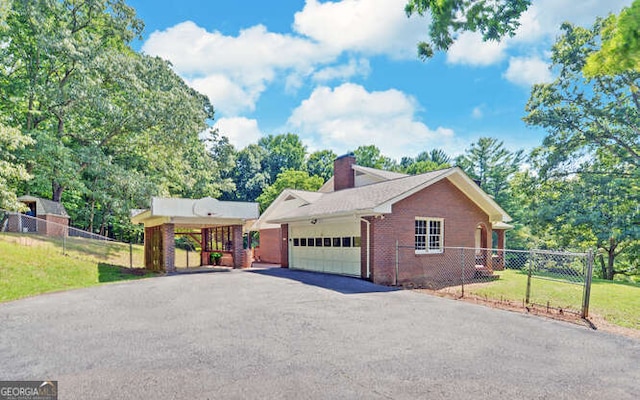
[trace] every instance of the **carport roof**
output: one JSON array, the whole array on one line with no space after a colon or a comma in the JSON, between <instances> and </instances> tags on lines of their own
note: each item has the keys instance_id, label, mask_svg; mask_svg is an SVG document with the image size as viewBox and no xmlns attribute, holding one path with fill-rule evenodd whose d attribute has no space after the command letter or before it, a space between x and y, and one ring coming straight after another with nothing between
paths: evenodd
<instances>
[{"instance_id":1,"label":"carport roof","mask_svg":"<svg viewBox=\"0 0 640 400\"><path fill-rule=\"evenodd\" d=\"M173 223L178 226L198 228L225 225L243 225L247 226L259 217L258 203L246 202L221 201L208 197L200 199L167 198L152 197L151 208L147 210L132 210L131 222L138 224L142 223L147 227L157 226L167 223Z\"/></svg>"}]
</instances>

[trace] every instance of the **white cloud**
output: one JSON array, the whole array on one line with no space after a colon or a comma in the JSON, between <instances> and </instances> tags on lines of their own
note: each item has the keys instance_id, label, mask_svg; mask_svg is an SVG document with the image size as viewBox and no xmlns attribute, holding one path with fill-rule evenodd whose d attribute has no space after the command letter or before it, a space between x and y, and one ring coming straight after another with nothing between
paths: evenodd
<instances>
[{"instance_id":1,"label":"white cloud","mask_svg":"<svg viewBox=\"0 0 640 400\"><path fill-rule=\"evenodd\" d=\"M142 46L142 52L169 60L177 73L187 80L194 88L207 94L225 116L235 116L244 111L253 110L262 93L277 79L284 79L287 92L295 91L303 85L310 76L320 82L338 79L347 79L357 75L366 76L370 68L367 60L360 58L347 64L320 69L325 65L335 63L342 54L357 52L368 55L388 55L394 57L416 57L415 45L420 35L425 33L427 25L424 18L407 18L403 11L404 0L348 0L320 3L315 0L307 0L303 9L295 14L294 32L289 34L269 32L264 25L256 25L240 31L237 35L226 35L216 31L210 32L191 21L186 21L161 31L154 31Z\"/></svg>"},{"instance_id":2,"label":"white cloud","mask_svg":"<svg viewBox=\"0 0 640 400\"><path fill-rule=\"evenodd\" d=\"M509 60L509 66L507 70L504 74L504 77L511 82L523 86L530 86L537 83L547 83L552 81L553 77L547 63L538 57L511 57Z\"/></svg>"},{"instance_id":3,"label":"white cloud","mask_svg":"<svg viewBox=\"0 0 640 400\"><path fill-rule=\"evenodd\" d=\"M304 100L293 112L287 123L293 130L311 138L312 148L321 149L329 148L339 153L354 149L361 145L375 144L386 155L397 159L406 155L416 155L422 150L434 148L455 148L451 144L455 141L454 132L449 128L439 127L434 130L417 120L415 115L418 105L414 99L402 92L392 89L384 91L370 92L360 85L346 83L333 89L325 86L317 87L308 99Z\"/></svg>"},{"instance_id":4,"label":"white cloud","mask_svg":"<svg viewBox=\"0 0 640 400\"><path fill-rule=\"evenodd\" d=\"M532 43L544 37L553 38L559 33L561 24L566 21L583 26L593 25L597 16L605 17L608 13L618 13L625 6L629 6L633 0L582 0L578 3L574 0L536 0L530 7L521 17L520 21L521 25L518 29L515 36L512 40L517 43Z\"/></svg>"},{"instance_id":5,"label":"white cloud","mask_svg":"<svg viewBox=\"0 0 640 400\"><path fill-rule=\"evenodd\" d=\"M528 53L541 52L542 48L549 48L560 31L560 25L565 21L584 26L592 25L597 16L606 16L609 12L618 13L623 6L629 6L633 0L582 0L578 3L574 0L536 0L520 18L520 26L512 38L506 37L501 42L489 41L483 41L480 33L464 32L458 37L447 53L447 62L451 64L459 64L475 66L486 66L498 63L504 59L507 52L512 54L521 52Z\"/></svg>"},{"instance_id":6,"label":"white cloud","mask_svg":"<svg viewBox=\"0 0 640 400\"><path fill-rule=\"evenodd\" d=\"M453 64L460 64L476 66L486 66L494 64L501 61L505 56L507 45L505 41L498 42L496 41L483 41L481 34L473 32L466 32L461 34L447 52L447 62Z\"/></svg>"},{"instance_id":7,"label":"white cloud","mask_svg":"<svg viewBox=\"0 0 640 400\"><path fill-rule=\"evenodd\" d=\"M243 117L233 117L231 118L222 118L218 119L213 128L217 128L221 135L228 137L230 141L237 149L241 149L252 143L256 143L260 138L262 134L255 119L250 119Z\"/></svg>"},{"instance_id":8,"label":"white cloud","mask_svg":"<svg viewBox=\"0 0 640 400\"><path fill-rule=\"evenodd\" d=\"M264 85L258 84L244 87L232 81L226 76L222 74L213 74L202 78L198 78L188 81L188 84L201 93L207 95L214 106L217 112L221 112L226 115L237 115L244 111L253 111L255 108L255 104L260 94L264 89Z\"/></svg>"},{"instance_id":9,"label":"white cloud","mask_svg":"<svg viewBox=\"0 0 640 400\"><path fill-rule=\"evenodd\" d=\"M304 38L269 32L264 26L259 25L240 31L237 36L226 36L217 31L209 32L189 20L162 31L153 32L141 49L148 54L158 56L171 61L177 73L184 77L197 89L211 96L217 106L233 114L242 110L253 110L256 102L266 88L281 72L309 74L314 65L333 61L339 55L332 49ZM230 105L217 105L222 101L230 100Z\"/></svg>"},{"instance_id":10,"label":"white cloud","mask_svg":"<svg viewBox=\"0 0 640 400\"><path fill-rule=\"evenodd\" d=\"M362 59L356 60L352 58L347 64L324 68L314 73L312 77L314 81L321 82L325 82L335 80L347 80L355 76L362 76L366 77L371 71L370 62L366 59Z\"/></svg>"},{"instance_id":11,"label":"white cloud","mask_svg":"<svg viewBox=\"0 0 640 400\"><path fill-rule=\"evenodd\" d=\"M482 105L474 107L471 114L472 118L477 119L481 119L484 115L484 113L482 109L484 107Z\"/></svg>"},{"instance_id":12,"label":"white cloud","mask_svg":"<svg viewBox=\"0 0 640 400\"><path fill-rule=\"evenodd\" d=\"M425 34L428 28L427 18L415 16L409 19L403 10L407 0L349 0L320 2L316 0L307 0L303 10L295 14L294 30L340 52L345 51L356 51L368 54L383 54L398 58L407 58L416 57L416 44Z\"/></svg>"}]
</instances>

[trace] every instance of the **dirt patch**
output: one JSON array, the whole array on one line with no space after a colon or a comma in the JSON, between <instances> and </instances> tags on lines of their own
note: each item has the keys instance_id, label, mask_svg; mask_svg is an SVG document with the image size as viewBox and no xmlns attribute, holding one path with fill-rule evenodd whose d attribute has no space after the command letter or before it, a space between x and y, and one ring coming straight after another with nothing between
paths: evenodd
<instances>
[{"instance_id":1,"label":"dirt patch","mask_svg":"<svg viewBox=\"0 0 640 400\"><path fill-rule=\"evenodd\" d=\"M586 319L580 317L579 313L571 310L566 310L535 304L525 304L521 302L504 299L497 300L474 295L465 294L462 298L460 287L453 287L440 290L420 289L413 289L414 291L451 299L458 300L505 310L533 315L571 323L587 327L591 329L604 331L637 339L640 339L640 330L618 326L607 321L603 317L596 315L591 315Z\"/></svg>"}]
</instances>

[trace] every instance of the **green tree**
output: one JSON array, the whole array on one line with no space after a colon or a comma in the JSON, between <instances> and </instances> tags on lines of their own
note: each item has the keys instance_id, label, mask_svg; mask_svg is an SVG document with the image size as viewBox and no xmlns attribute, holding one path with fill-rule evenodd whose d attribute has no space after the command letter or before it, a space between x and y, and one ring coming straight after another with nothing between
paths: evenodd
<instances>
[{"instance_id":1,"label":"green tree","mask_svg":"<svg viewBox=\"0 0 640 400\"><path fill-rule=\"evenodd\" d=\"M82 103L92 84L93 63L106 49L123 46L141 32L142 24L135 16L135 12L121 0L86 1L74 0L59 1L55 0L26 1L14 0L6 21L6 28L1 31L0 42L7 44L0 47L0 59L3 64L0 75L3 90L1 99L4 107L14 120L21 121L24 131L33 136L47 132L54 141L63 141L75 132L68 131L67 123L72 117L74 106ZM79 172L55 167L50 170L52 200L59 201L67 183L73 179L72 174ZM46 147L45 152L52 156L61 153Z\"/></svg>"},{"instance_id":2,"label":"green tree","mask_svg":"<svg viewBox=\"0 0 640 400\"><path fill-rule=\"evenodd\" d=\"M232 190L232 181L222 177L221 170L199 137L214 116L214 111L208 99L191 88L172 70L167 61L134 52L128 44L143 28L133 10L121 0L75 1L42 0L33 2L14 0L0 39L7 46L0 46L0 111L35 140L34 149L20 153L33 178L22 190L58 201L63 200L75 224L90 229L106 232L115 229L127 230L129 208L147 207L151 195L195 197L217 196L224 190Z\"/></svg>"},{"instance_id":3,"label":"green tree","mask_svg":"<svg viewBox=\"0 0 640 400\"><path fill-rule=\"evenodd\" d=\"M585 157L593 157L600 152L613 155L622 163L628 163L638 168L640 164L640 93L638 92L640 73L633 71L626 71L616 75L602 75L586 79L582 73L587 59L599 49L600 21L591 28L584 28L566 24L562 25L563 35L559 37L552 50L552 66L558 77L551 83L534 85L526 110L528 114L524 119L527 124L544 128L549 132L535 156L545 160L541 167L541 174L570 174L577 171Z\"/></svg>"},{"instance_id":4,"label":"green tree","mask_svg":"<svg viewBox=\"0 0 640 400\"><path fill-rule=\"evenodd\" d=\"M583 70L588 59L599 50L602 21L597 21L591 29L566 24L562 25L563 35L559 37L552 50L553 67L558 76L553 83L534 86L526 109L528 113L524 120L529 124L543 127L549 132L541 147L532 152L532 160L539 171L540 190L536 194L538 203L533 206L538 212L530 222L560 243L571 241L572 245L582 247L597 246L601 252L599 258L603 278L610 279L623 270L616 266L616 261L636 245L640 235L638 228L638 190L640 186L640 138L638 129L640 112L640 101L637 90L640 73L629 69L617 74L596 75L591 78L584 78Z\"/></svg>"},{"instance_id":5,"label":"green tree","mask_svg":"<svg viewBox=\"0 0 640 400\"><path fill-rule=\"evenodd\" d=\"M16 188L19 182L31 179L25 167L19 163L14 153L16 151L32 144L34 142L28 136L22 135L18 129L8 127L0 123L0 209L19 210L22 204L17 201Z\"/></svg>"},{"instance_id":6,"label":"green tree","mask_svg":"<svg viewBox=\"0 0 640 400\"><path fill-rule=\"evenodd\" d=\"M601 28L602 44L600 49L589 56L585 65L583 71L587 77L593 77L597 75L614 75L628 71L633 71L640 72L640 30L640 0L635 0L630 7L624 8L618 16L612 15L605 19Z\"/></svg>"},{"instance_id":7,"label":"green tree","mask_svg":"<svg viewBox=\"0 0 640 400\"><path fill-rule=\"evenodd\" d=\"M306 162L305 170L312 176L320 176L325 182L333 176L333 164L337 156L332 150L320 150L310 154Z\"/></svg>"},{"instance_id":8,"label":"green tree","mask_svg":"<svg viewBox=\"0 0 640 400\"><path fill-rule=\"evenodd\" d=\"M504 147L504 143L494 138L482 137L469 148L465 153L456 159L456 165L463 169L471 178L479 181L481 188L495 199L500 204L504 205L509 203L511 195L509 181L520 168L524 159L523 151L519 150L515 152L510 151Z\"/></svg>"},{"instance_id":9,"label":"green tree","mask_svg":"<svg viewBox=\"0 0 640 400\"><path fill-rule=\"evenodd\" d=\"M267 151L262 147L256 144L251 144L246 147L237 153L237 161L234 180L236 188L235 194L231 195L230 194L223 196L224 199L246 201L255 201L256 199L270 183L270 176L268 172L263 170L263 161L267 155Z\"/></svg>"},{"instance_id":10,"label":"green tree","mask_svg":"<svg viewBox=\"0 0 640 400\"><path fill-rule=\"evenodd\" d=\"M616 266L618 257L625 254L640 242L640 211L637 206L640 202L640 187L635 180L629 179L625 170L606 161L597 161L591 160L583 165L581 173L568 177L554 177L539 180L529 208L529 223L542 238L558 247L567 247L585 249L596 247L598 249L597 258L600 276L605 279L613 280L616 274L626 274L628 271Z\"/></svg>"},{"instance_id":11,"label":"green tree","mask_svg":"<svg viewBox=\"0 0 640 400\"><path fill-rule=\"evenodd\" d=\"M419 174L431 171L447 168L451 166L451 158L442 149L434 149L430 151L424 151L414 158L408 157L403 157L400 166L400 171L410 174Z\"/></svg>"},{"instance_id":12,"label":"green tree","mask_svg":"<svg viewBox=\"0 0 640 400\"><path fill-rule=\"evenodd\" d=\"M484 40L498 40L506 35L513 36L519 25L519 17L530 6L531 0L498 0L494 1L478 0L408 0L405 9L407 16L418 15L431 17L429 29L430 42L418 42L418 55L424 59L432 57L435 51L447 50L460 32L467 31L480 32Z\"/></svg>"},{"instance_id":13,"label":"green tree","mask_svg":"<svg viewBox=\"0 0 640 400\"><path fill-rule=\"evenodd\" d=\"M269 183L274 182L279 173L288 169L301 170L304 164L306 153L306 147L302 142L298 135L290 133L277 135L270 135L263 137L258 141L258 145L266 151L266 155L263 160L263 170L269 174Z\"/></svg>"},{"instance_id":14,"label":"green tree","mask_svg":"<svg viewBox=\"0 0 640 400\"><path fill-rule=\"evenodd\" d=\"M374 145L361 145L353 152L356 158L357 164L361 166L386 170L396 170L398 167L396 163L390 158L383 155L378 147Z\"/></svg>"},{"instance_id":15,"label":"green tree","mask_svg":"<svg viewBox=\"0 0 640 400\"><path fill-rule=\"evenodd\" d=\"M260 205L260 210L262 211L266 210L271 203L286 189L294 189L310 191L317 191L322 185L324 183L322 178L318 176L310 176L308 172L295 170L287 170L278 174L276 181L271 185L267 187L264 191L257 199Z\"/></svg>"}]
</instances>

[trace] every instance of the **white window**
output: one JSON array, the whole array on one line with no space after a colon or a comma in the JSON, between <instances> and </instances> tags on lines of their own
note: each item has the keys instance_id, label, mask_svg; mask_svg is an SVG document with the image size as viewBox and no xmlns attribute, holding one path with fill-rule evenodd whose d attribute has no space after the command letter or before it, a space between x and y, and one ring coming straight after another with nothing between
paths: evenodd
<instances>
[{"instance_id":1,"label":"white window","mask_svg":"<svg viewBox=\"0 0 640 400\"><path fill-rule=\"evenodd\" d=\"M432 218L416 217L415 222L415 254L439 253L443 253L444 224L444 220L440 218Z\"/></svg>"}]
</instances>

